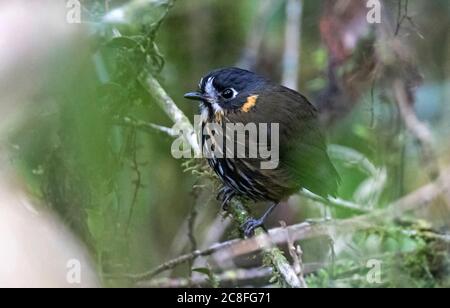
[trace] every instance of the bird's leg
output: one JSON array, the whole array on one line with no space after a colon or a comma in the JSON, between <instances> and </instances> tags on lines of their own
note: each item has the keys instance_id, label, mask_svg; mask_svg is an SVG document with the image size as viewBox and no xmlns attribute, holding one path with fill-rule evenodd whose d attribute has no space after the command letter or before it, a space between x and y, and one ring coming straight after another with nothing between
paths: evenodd
<instances>
[{"instance_id":1,"label":"bird's leg","mask_svg":"<svg viewBox=\"0 0 450 308\"><path fill-rule=\"evenodd\" d=\"M221 201L221 206L222 210L227 211L228 209L228 204L235 195L235 192L230 188L226 186L223 186L220 190L216 199Z\"/></svg>"},{"instance_id":2,"label":"bird's leg","mask_svg":"<svg viewBox=\"0 0 450 308\"><path fill-rule=\"evenodd\" d=\"M254 235L254 230L259 227L262 227L267 233L267 229L264 227L264 223L268 216L271 214L278 204L279 203L273 203L263 215L260 219L249 218L241 227L246 237L250 237Z\"/></svg>"}]
</instances>

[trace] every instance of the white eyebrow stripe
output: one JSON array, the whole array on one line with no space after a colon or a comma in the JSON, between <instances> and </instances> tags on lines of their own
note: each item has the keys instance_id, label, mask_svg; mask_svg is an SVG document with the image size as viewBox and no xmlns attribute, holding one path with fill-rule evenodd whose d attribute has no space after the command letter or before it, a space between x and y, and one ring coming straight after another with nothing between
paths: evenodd
<instances>
[{"instance_id":1,"label":"white eyebrow stripe","mask_svg":"<svg viewBox=\"0 0 450 308\"><path fill-rule=\"evenodd\" d=\"M207 81L205 87L205 93L209 95L211 97L216 97L217 95L217 90L214 88L213 83L215 77L210 77Z\"/></svg>"},{"instance_id":2,"label":"white eyebrow stripe","mask_svg":"<svg viewBox=\"0 0 450 308\"><path fill-rule=\"evenodd\" d=\"M201 78L199 84L199 89L201 90L203 82L203 78Z\"/></svg>"}]
</instances>

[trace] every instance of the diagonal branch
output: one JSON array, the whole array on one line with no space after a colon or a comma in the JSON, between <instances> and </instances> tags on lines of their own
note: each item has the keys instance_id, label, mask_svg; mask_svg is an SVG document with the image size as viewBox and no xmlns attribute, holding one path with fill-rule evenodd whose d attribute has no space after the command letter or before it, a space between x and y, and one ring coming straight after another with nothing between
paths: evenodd
<instances>
[{"instance_id":1,"label":"diagonal branch","mask_svg":"<svg viewBox=\"0 0 450 308\"><path fill-rule=\"evenodd\" d=\"M269 234L261 233L250 239L242 240L237 239L213 245L207 249L190 253L169 261L146 273L135 275L122 275L121 277L129 278L135 281L140 281L149 279L167 270L200 257L214 256L218 261L252 253L265 249L267 251L267 245L272 245L283 244L287 242L286 232L289 232L289 239L294 242L302 240L310 239L335 233L347 233L371 228L377 224L391 222L409 212L419 210L426 207L443 194L450 192L450 167L442 173L441 177L391 204L385 210L378 210L371 213L344 220L319 224L304 223L272 229Z\"/></svg>"},{"instance_id":2,"label":"diagonal branch","mask_svg":"<svg viewBox=\"0 0 450 308\"><path fill-rule=\"evenodd\" d=\"M416 140L420 147L422 155L422 161L432 181L439 176L439 163L433 147L433 136L427 125L426 125L418 119L414 109L414 105L413 96L408 89L403 81L397 78L394 82L393 88L396 100L399 108L400 114L407 129Z\"/></svg>"},{"instance_id":3,"label":"diagonal branch","mask_svg":"<svg viewBox=\"0 0 450 308\"><path fill-rule=\"evenodd\" d=\"M150 74L147 77L145 85L147 90L154 99L156 103L166 114L173 122L173 123L178 125L180 129L184 130L186 140L194 151L196 156L200 154L200 147L198 143L197 136L194 130L193 126L189 120L184 114L178 107L172 99L162 87L158 81Z\"/></svg>"},{"instance_id":4,"label":"diagonal branch","mask_svg":"<svg viewBox=\"0 0 450 308\"><path fill-rule=\"evenodd\" d=\"M298 193L302 196L312 201L317 202L330 207L342 209L351 211L358 214L364 214L370 211L361 206L350 201L339 198L331 197L324 198L309 191L305 189L303 189Z\"/></svg>"},{"instance_id":5,"label":"diagonal branch","mask_svg":"<svg viewBox=\"0 0 450 308\"><path fill-rule=\"evenodd\" d=\"M144 132L160 132L174 138L179 136L177 135L180 135L174 129L167 127L151 123L149 123L145 121L139 120L129 117L125 117L122 119L118 119L114 121L114 124L119 126L126 127L131 127Z\"/></svg>"}]
</instances>

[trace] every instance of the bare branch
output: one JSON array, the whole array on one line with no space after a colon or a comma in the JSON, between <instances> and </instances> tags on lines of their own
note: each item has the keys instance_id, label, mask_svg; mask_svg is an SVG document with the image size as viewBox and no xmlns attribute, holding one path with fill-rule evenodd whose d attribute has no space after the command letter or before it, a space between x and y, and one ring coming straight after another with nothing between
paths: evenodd
<instances>
[{"instance_id":1,"label":"bare branch","mask_svg":"<svg viewBox=\"0 0 450 308\"><path fill-rule=\"evenodd\" d=\"M125 117L125 118L118 120L115 121L115 124L119 126L131 127L144 132L160 132L165 134L173 138L178 137L179 135L174 129L151 123L146 122L141 120L139 120L129 117Z\"/></svg>"},{"instance_id":2,"label":"bare branch","mask_svg":"<svg viewBox=\"0 0 450 308\"><path fill-rule=\"evenodd\" d=\"M421 148L422 160L427 170L429 175L432 180L438 177L440 172L438 160L433 148L433 140L432 133L426 125L418 119L414 109L414 104L412 95L408 90L405 84L402 80L398 79L394 81L394 92L401 116L406 127L411 134L416 140Z\"/></svg>"},{"instance_id":3,"label":"bare branch","mask_svg":"<svg viewBox=\"0 0 450 308\"><path fill-rule=\"evenodd\" d=\"M152 96L160 108L166 113L168 117L184 131L188 143L190 144L196 155L200 155L200 147L198 143L197 137L193 127L190 121L178 107L172 99L161 86L159 82L151 75L148 75L146 82L147 87L148 91Z\"/></svg>"},{"instance_id":4,"label":"bare branch","mask_svg":"<svg viewBox=\"0 0 450 308\"><path fill-rule=\"evenodd\" d=\"M221 287L223 288L240 286L241 287L267 284L273 274L273 270L268 267L259 268L239 269L230 270L216 275ZM136 284L137 287L152 288L183 288L191 286L202 287L211 287L211 283L206 275L200 275L191 279L183 278L159 278L146 281L141 281ZM304 273L305 275L313 273L322 268L326 267L328 263L308 263L304 265Z\"/></svg>"},{"instance_id":5,"label":"bare branch","mask_svg":"<svg viewBox=\"0 0 450 308\"><path fill-rule=\"evenodd\" d=\"M134 190L132 196L132 200L129 209L128 217L127 222L125 228L127 236L128 236L134 212L138 199L139 192L142 187L142 174L139 168L137 147L138 149L136 129L133 129L131 133L131 143L133 144L131 162L131 169L135 172L136 178L133 182L134 186Z\"/></svg>"},{"instance_id":6,"label":"bare branch","mask_svg":"<svg viewBox=\"0 0 450 308\"><path fill-rule=\"evenodd\" d=\"M174 129L166 127L151 123L147 123L148 127L166 134L171 137L177 137L178 135L176 131Z\"/></svg>"},{"instance_id":7,"label":"bare branch","mask_svg":"<svg viewBox=\"0 0 450 308\"><path fill-rule=\"evenodd\" d=\"M397 0L399 1L398 5L397 22L395 33L396 37L399 33L401 29L402 25L405 20L407 20L413 28L418 36L422 39L424 39L424 37L420 32L412 17L409 14L408 10L409 4L409 0L406 0L402 8L402 0Z\"/></svg>"},{"instance_id":8,"label":"bare branch","mask_svg":"<svg viewBox=\"0 0 450 308\"><path fill-rule=\"evenodd\" d=\"M300 190L300 195L315 202L317 202L327 206L343 209L348 210L361 214L368 213L369 211L361 206L350 201L345 200L338 198L332 197L324 198L313 193L305 189Z\"/></svg>"},{"instance_id":9,"label":"bare branch","mask_svg":"<svg viewBox=\"0 0 450 308\"><path fill-rule=\"evenodd\" d=\"M179 265L187 262L191 262L199 257L211 255L239 241L238 239L234 240L216 244L204 250L197 250L188 254L180 256L161 265L150 271L144 273L138 274L112 275L105 275L106 278L126 278L130 279L134 281L140 281L153 278L155 276L163 272L174 268Z\"/></svg>"},{"instance_id":10,"label":"bare branch","mask_svg":"<svg viewBox=\"0 0 450 308\"><path fill-rule=\"evenodd\" d=\"M290 235L288 230L286 229L286 235L289 252L293 261L293 267L296 273L299 278L300 282L302 288L307 288L307 284L304 278L304 271L302 258L303 254L303 252L300 245L295 246L295 243ZM282 222L282 228L286 228L286 226L285 222Z\"/></svg>"},{"instance_id":11,"label":"bare branch","mask_svg":"<svg viewBox=\"0 0 450 308\"><path fill-rule=\"evenodd\" d=\"M234 287L238 284L243 286L248 285L254 285L254 284L262 281L266 284L272 274L272 268L265 268L243 269L232 270L216 275L221 287ZM202 287L210 287L210 280L204 275L199 275L194 277L190 280L186 278L162 278L139 282L135 285L138 287L151 288L178 288L187 287L191 285Z\"/></svg>"}]
</instances>

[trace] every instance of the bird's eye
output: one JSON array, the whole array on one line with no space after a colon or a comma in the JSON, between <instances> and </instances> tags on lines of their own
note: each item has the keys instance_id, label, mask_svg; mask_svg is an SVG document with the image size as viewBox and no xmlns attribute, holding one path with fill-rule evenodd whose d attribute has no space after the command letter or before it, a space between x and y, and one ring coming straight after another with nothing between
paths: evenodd
<instances>
[{"instance_id":1,"label":"bird's eye","mask_svg":"<svg viewBox=\"0 0 450 308\"><path fill-rule=\"evenodd\" d=\"M235 91L233 89L229 88L222 91L221 96L226 99L230 99L234 97L235 95Z\"/></svg>"}]
</instances>

